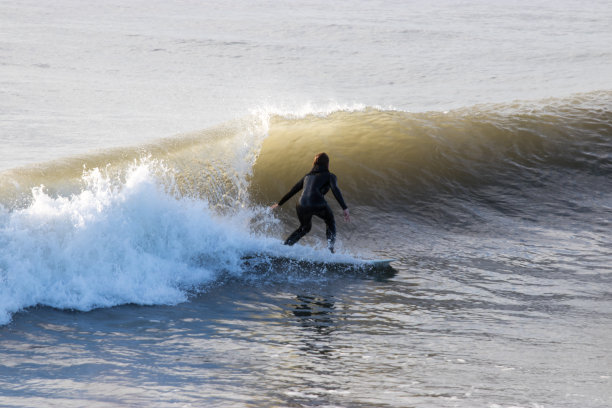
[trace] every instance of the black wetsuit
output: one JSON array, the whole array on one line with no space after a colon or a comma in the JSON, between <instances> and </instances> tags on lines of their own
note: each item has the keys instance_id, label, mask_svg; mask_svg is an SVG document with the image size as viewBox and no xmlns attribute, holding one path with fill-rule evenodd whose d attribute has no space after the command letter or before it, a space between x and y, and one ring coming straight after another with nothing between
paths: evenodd
<instances>
[{"instance_id":1,"label":"black wetsuit","mask_svg":"<svg viewBox=\"0 0 612 408\"><path fill-rule=\"evenodd\" d=\"M278 203L279 206L283 204L299 191L304 189L296 205L297 215L300 222L300 227L290 235L285 242L286 245L293 245L311 230L312 224L311 220L313 216L317 216L323 219L326 224L326 233L329 249L333 252L334 245L336 234L336 228L333 213L325 199L324 195L331 189L334 196L344 211L348 208L337 185L337 180L336 176L325 169L318 166L314 166L310 173L304 176Z\"/></svg>"}]
</instances>

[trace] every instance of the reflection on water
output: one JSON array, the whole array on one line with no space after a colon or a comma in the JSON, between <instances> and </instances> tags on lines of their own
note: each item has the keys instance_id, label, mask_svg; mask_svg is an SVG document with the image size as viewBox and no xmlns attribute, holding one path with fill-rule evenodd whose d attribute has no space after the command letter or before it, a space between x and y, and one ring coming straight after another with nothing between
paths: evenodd
<instances>
[{"instance_id":1,"label":"reflection on water","mask_svg":"<svg viewBox=\"0 0 612 408\"><path fill-rule=\"evenodd\" d=\"M330 357L336 351L334 341L330 336L333 332L337 330L337 324L338 316L335 315L334 303L331 296L328 298L322 296L303 294L295 296L296 303L292 305L292 314L296 317L298 322L303 329L300 340L303 345L299 348L309 354L324 358Z\"/></svg>"},{"instance_id":2,"label":"reflection on water","mask_svg":"<svg viewBox=\"0 0 612 408\"><path fill-rule=\"evenodd\" d=\"M323 335L327 335L331 333L336 329L334 319L334 302L330 299L309 295L297 295L296 298L297 303L295 304L292 312L298 319L303 328L311 329L318 334Z\"/></svg>"}]
</instances>

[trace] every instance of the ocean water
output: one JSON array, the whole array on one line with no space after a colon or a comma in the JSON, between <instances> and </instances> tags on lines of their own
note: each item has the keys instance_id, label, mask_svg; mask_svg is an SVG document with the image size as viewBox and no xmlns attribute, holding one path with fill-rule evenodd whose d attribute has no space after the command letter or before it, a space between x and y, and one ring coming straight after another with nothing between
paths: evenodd
<instances>
[{"instance_id":1,"label":"ocean water","mask_svg":"<svg viewBox=\"0 0 612 408\"><path fill-rule=\"evenodd\" d=\"M612 7L607 1L523 1L356 2L62 1L54 2L0 1L0 407L371 407L602 408L612 406L612 48ZM294 248L281 242L296 226L293 200L274 213L269 209L310 167L314 154L326 150L352 215L351 224L342 223L340 207L328 196L338 220L337 254L326 251L322 221ZM391 268L372 270L361 266L360 259L395 258Z\"/></svg>"}]
</instances>

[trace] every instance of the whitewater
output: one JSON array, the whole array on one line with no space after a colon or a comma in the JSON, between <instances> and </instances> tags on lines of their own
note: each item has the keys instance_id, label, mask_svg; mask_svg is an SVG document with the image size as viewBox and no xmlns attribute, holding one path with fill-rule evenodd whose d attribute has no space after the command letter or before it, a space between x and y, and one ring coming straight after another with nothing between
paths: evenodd
<instances>
[{"instance_id":1,"label":"whitewater","mask_svg":"<svg viewBox=\"0 0 612 408\"><path fill-rule=\"evenodd\" d=\"M477 0L458 2L209 2L0 2L0 406L131 406L529 407L609 407L612 403L612 101L611 7L604 1L536 1L497 5ZM282 246L283 239L297 226L293 200L274 213L270 209L310 168L314 154L327 152L354 221L346 225L332 196L328 197L338 224L337 254L327 252L322 221L295 247ZM392 269L364 269L360 259L393 258Z\"/></svg>"}]
</instances>

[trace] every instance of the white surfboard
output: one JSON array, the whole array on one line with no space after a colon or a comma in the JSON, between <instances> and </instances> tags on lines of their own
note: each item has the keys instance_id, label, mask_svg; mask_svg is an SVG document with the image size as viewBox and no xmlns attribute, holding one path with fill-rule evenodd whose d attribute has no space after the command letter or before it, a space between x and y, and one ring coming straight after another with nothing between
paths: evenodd
<instances>
[{"instance_id":1,"label":"white surfboard","mask_svg":"<svg viewBox=\"0 0 612 408\"><path fill-rule=\"evenodd\" d=\"M328 259L324 260L287 257L283 256L259 253L248 255L242 258L248 263L258 264L265 263L278 266L286 265L290 265L306 267L329 267L333 269L351 269L380 270L392 268L391 263L396 261L396 259L372 259L366 260L362 259L348 260L339 260L337 261Z\"/></svg>"}]
</instances>

